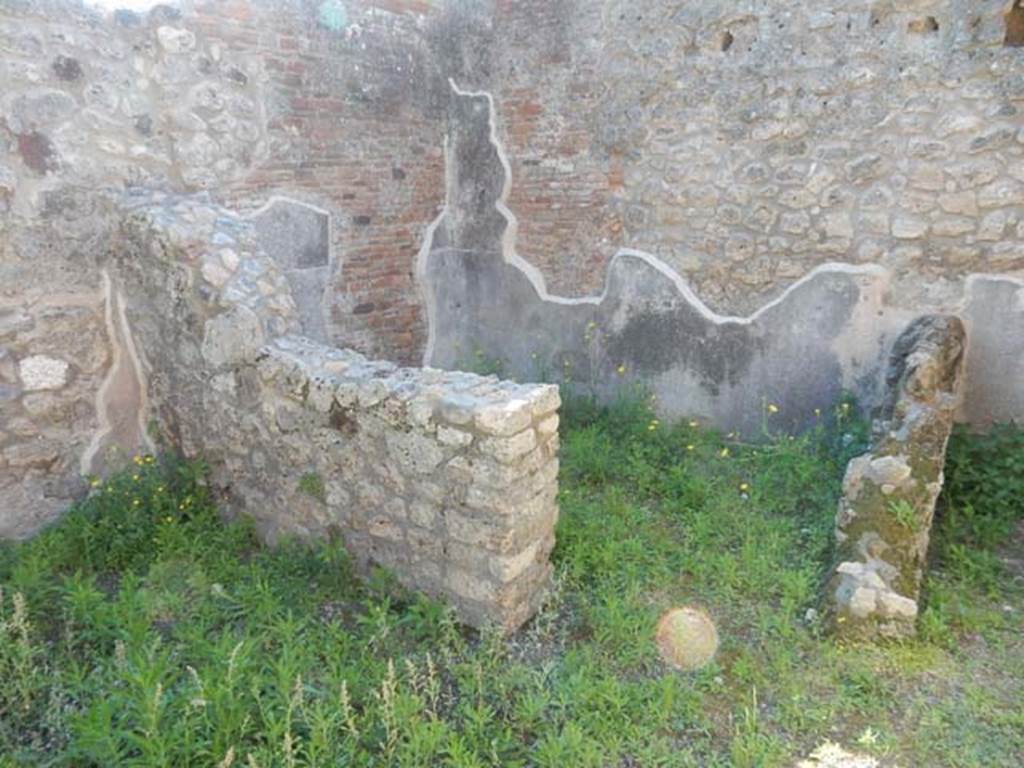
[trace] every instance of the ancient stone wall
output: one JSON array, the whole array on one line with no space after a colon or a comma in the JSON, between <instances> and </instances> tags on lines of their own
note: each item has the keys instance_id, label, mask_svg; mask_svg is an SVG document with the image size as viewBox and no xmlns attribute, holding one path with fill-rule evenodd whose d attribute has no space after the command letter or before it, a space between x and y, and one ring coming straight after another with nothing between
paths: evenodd
<instances>
[{"instance_id":1,"label":"ancient stone wall","mask_svg":"<svg viewBox=\"0 0 1024 768\"><path fill-rule=\"evenodd\" d=\"M962 313L976 342L968 356L967 397L959 417L977 425L1024 416L1021 291L1024 262L1024 118L1020 112L1024 58L1005 38L1004 4L955 2L798 4L778 2L676 4L659 2L496 2L450 4L441 24L460 40L458 46L435 45L450 75L448 197L420 262L430 328L425 360L448 367L483 355L517 377L568 382L604 395L638 384L653 391L664 415L699 418L723 428L760 433L767 403L785 405L773 426L800 430L843 389L854 392L868 411L878 404L890 345L908 321L925 310Z\"/></svg>"},{"instance_id":2,"label":"ancient stone wall","mask_svg":"<svg viewBox=\"0 0 1024 768\"><path fill-rule=\"evenodd\" d=\"M0 9L0 492L38 520L0 520L0 535L23 535L87 489L81 474L106 469L109 446L148 447L145 414L154 390L123 294L105 259L123 218L125 188L209 194L208 203L254 238L250 260L225 240L203 278L228 284L235 260L261 269L245 276L245 288L277 302L274 330L390 360L461 367L483 354L520 379L579 383L603 396L638 383L653 390L663 411L750 433L760 431L767 403L779 406L774 429L800 430L844 388L876 405L892 343L909 320L926 310L961 314L969 330L963 419L979 424L1024 416L1024 213L1023 49L1006 29L1003 0L919 0L903 3L833 0L816 4L763 0L680 4L651 0L181 0L141 13L104 13L78 0L7 0ZM196 220L167 223L197 232Z\"/></svg>"},{"instance_id":3,"label":"ancient stone wall","mask_svg":"<svg viewBox=\"0 0 1024 768\"><path fill-rule=\"evenodd\" d=\"M302 328L286 275L260 248L256 225L199 197L137 201L111 247L111 273L127 297L126 316L142 356L150 413L163 440L211 462L213 483L228 513L251 516L264 538L340 536L361 566L386 565L405 584L451 601L466 622L516 628L534 612L547 584L557 514L558 389L549 385L521 385L464 373L402 368L288 334Z\"/></svg>"},{"instance_id":4,"label":"ancient stone wall","mask_svg":"<svg viewBox=\"0 0 1024 768\"><path fill-rule=\"evenodd\" d=\"M0 497L0 536L23 536L45 523L88 489L84 474L106 468L106 448L113 443L128 451L148 444L141 412L148 395L136 361L145 351L134 347L117 287L104 275L104 256L121 221L124 188L188 192L206 190L212 199L244 211L298 302L294 327L312 338L403 361L417 357L425 334L412 269L422 234L442 199L442 112L430 98L431 70L422 29L429 6L416 0L347 0L344 14L322 15L321 4L296 0L206 0L158 5L148 12L104 12L76 0L12 0L0 4Z\"/></svg>"},{"instance_id":5,"label":"ancient stone wall","mask_svg":"<svg viewBox=\"0 0 1024 768\"><path fill-rule=\"evenodd\" d=\"M903 300L921 307L955 305L962 296L962 279L971 272L1021 274L1024 269L1024 54L1005 43L1007 0L829 0L815 3L767 0L678 3L659 0L491 0L460 4L474 18L465 66L452 66L463 89L492 92L500 118L497 132L510 160L513 182L508 205L519 217L519 251L542 271L553 294L576 297L601 291L606 266L621 246L650 252L680 273L709 306L721 313L749 314L823 262L874 263L893 270Z\"/></svg>"},{"instance_id":6,"label":"ancient stone wall","mask_svg":"<svg viewBox=\"0 0 1024 768\"><path fill-rule=\"evenodd\" d=\"M347 0L342 14L323 14L323 4L304 0L208 0L160 5L147 13L104 13L74 0L15 1L0 6L0 216L5 266L69 255L65 230L78 224L94 231L99 197L128 185L182 192L205 190L232 207L255 213L280 196L307 203L330 219L322 253L326 292L314 298L329 341L398 360L416 360L425 335L412 268L424 230L442 201L443 103L432 97L435 76L423 29L430 6L419 0ZM32 283L23 276L17 286L23 295ZM85 281L95 293L98 277L94 274Z\"/></svg>"}]
</instances>

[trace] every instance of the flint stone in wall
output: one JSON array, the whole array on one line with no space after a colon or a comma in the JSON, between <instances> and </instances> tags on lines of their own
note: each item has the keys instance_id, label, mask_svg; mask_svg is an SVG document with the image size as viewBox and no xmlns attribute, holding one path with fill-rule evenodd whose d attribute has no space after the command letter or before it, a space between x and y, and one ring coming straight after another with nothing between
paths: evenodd
<instances>
[{"instance_id":1,"label":"flint stone in wall","mask_svg":"<svg viewBox=\"0 0 1024 768\"><path fill-rule=\"evenodd\" d=\"M837 564L826 593L833 629L838 637L857 640L913 636L919 595L936 501L942 487L945 452L958 402L966 333L961 319L951 316L924 316L913 322L897 340L891 355L887 381L888 393L874 426L875 438L870 452L849 462L836 520Z\"/></svg>"},{"instance_id":2,"label":"flint stone in wall","mask_svg":"<svg viewBox=\"0 0 1024 768\"><path fill-rule=\"evenodd\" d=\"M18 97L10 103L8 125L14 133L29 133L36 130L47 128L67 118L75 112L77 104L73 97L62 91L43 89Z\"/></svg>"},{"instance_id":3,"label":"flint stone in wall","mask_svg":"<svg viewBox=\"0 0 1024 768\"><path fill-rule=\"evenodd\" d=\"M168 26L162 26L157 29L157 38L162 48L169 53L174 54L181 54L190 52L196 47L196 38L194 33L189 30L185 29Z\"/></svg>"}]
</instances>

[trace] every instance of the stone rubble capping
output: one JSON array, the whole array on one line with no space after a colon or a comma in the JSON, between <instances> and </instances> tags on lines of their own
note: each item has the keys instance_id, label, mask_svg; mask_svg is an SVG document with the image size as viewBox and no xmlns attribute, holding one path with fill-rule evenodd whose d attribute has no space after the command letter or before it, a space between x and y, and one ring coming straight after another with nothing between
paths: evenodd
<instances>
[{"instance_id":1,"label":"stone rubble capping","mask_svg":"<svg viewBox=\"0 0 1024 768\"><path fill-rule=\"evenodd\" d=\"M870 452L849 461L836 520L837 562L825 594L832 629L840 639L857 640L910 637L915 633L919 594L936 503L942 487L945 454L959 398L966 335L963 323L956 316L932 315L917 318L895 342L889 363L887 400L874 424L874 439Z\"/></svg>"},{"instance_id":2,"label":"stone rubble capping","mask_svg":"<svg viewBox=\"0 0 1024 768\"><path fill-rule=\"evenodd\" d=\"M245 221L200 196L184 199L169 196L135 202L124 235L131 242L117 278L146 311L135 314L133 328L153 370L151 399L167 430L187 453L206 456L229 515L250 515L263 539L342 537L361 571L378 564L391 570L403 584L450 602L465 623L515 630L539 608L552 570L549 560L557 520L558 426L559 391L556 386L514 383L464 372L402 368L348 350L328 347L297 334L297 316L288 285L261 249ZM318 477L323 493L304 491L303 477Z\"/></svg>"}]
</instances>

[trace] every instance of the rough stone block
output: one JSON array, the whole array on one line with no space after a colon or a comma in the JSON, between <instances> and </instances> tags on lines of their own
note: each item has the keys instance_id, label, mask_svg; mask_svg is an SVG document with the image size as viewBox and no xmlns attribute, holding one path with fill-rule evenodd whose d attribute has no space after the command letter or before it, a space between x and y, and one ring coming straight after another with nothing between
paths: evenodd
<instances>
[{"instance_id":1,"label":"rough stone block","mask_svg":"<svg viewBox=\"0 0 1024 768\"><path fill-rule=\"evenodd\" d=\"M887 380L888 393L874 426L875 437L870 453L849 461L836 520L837 564L827 590L826 599L834 632L843 639L870 639L913 636L919 592L926 560L931 525L942 482L945 453L959 397L961 370L966 339L963 323L954 316L924 316L913 322L897 340L891 355Z\"/></svg>"},{"instance_id":2,"label":"rough stone block","mask_svg":"<svg viewBox=\"0 0 1024 768\"><path fill-rule=\"evenodd\" d=\"M511 437L491 438L484 438L480 444L480 450L487 455L491 456L503 464L511 464L529 453L535 448L537 443L536 434L533 429L527 429Z\"/></svg>"}]
</instances>

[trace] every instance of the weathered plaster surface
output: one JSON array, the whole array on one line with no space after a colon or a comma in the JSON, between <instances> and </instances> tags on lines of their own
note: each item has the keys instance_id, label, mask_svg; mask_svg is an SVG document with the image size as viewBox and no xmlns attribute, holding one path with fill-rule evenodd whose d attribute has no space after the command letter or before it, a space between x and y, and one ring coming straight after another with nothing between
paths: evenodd
<instances>
[{"instance_id":1,"label":"weathered plaster surface","mask_svg":"<svg viewBox=\"0 0 1024 768\"><path fill-rule=\"evenodd\" d=\"M569 298L551 295L541 272L517 252L518 219L509 206L511 165L500 139L494 98L489 93L465 91L453 81L450 132L446 145L447 191L444 211L430 227L417 265L424 290L430 330L424 360L431 365L466 367L483 358L526 380L558 380L608 397L635 383L652 391L663 413L702 418L717 426L751 435L767 427L794 431L807 427L845 391L854 392L868 409L877 405L890 344L915 313L913 304L894 294L892 272L877 264L828 264L820 265L749 316L724 316L710 309L678 273L654 255L622 248L611 261L601 295ZM980 302L1003 318L1004 323L986 323L969 363L977 383L964 417L979 425L1024 414L1024 381L1016 370L1019 325L1014 278L997 276L968 280L970 295L952 305L980 313L978 293L987 285L989 293ZM780 411L767 422L766 404L776 405Z\"/></svg>"},{"instance_id":2,"label":"weathered plaster surface","mask_svg":"<svg viewBox=\"0 0 1024 768\"><path fill-rule=\"evenodd\" d=\"M325 318L328 299L326 295L332 266L330 216L328 211L303 202L276 196L250 217L257 232L263 248L285 273L300 314L303 334L309 338L322 343L328 342Z\"/></svg>"},{"instance_id":3,"label":"weathered plaster surface","mask_svg":"<svg viewBox=\"0 0 1024 768\"><path fill-rule=\"evenodd\" d=\"M995 275L979 275L969 279L963 316L968 328L968 338L965 390L961 418L970 423L980 425L1014 420L1024 424L1024 281Z\"/></svg>"},{"instance_id":4,"label":"weathered plaster surface","mask_svg":"<svg viewBox=\"0 0 1024 768\"><path fill-rule=\"evenodd\" d=\"M973 272L1020 274L1024 268L1023 123L1021 107L1024 58L1019 47L1005 47L1007 0L916 0L912 2L737 0L668 3L661 0L475 0L452 3L459 50L438 47L461 88L491 93L502 119L497 128L515 179L507 204L520 216L519 249L543 273L553 293L576 297L600 292L607 266L623 246L652 253L682 275L708 305L725 314L748 314L824 262L878 263L890 270L899 294L920 311L948 309L961 299L963 278Z\"/></svg>"},{"instance_id":5,"label":"weathered plaster surface","mask_svg":"<svg viewBox=\"0 0 1024 768\"><path fill-rule=\"evenodd\" d=\"M511 372L528 380L566 381L607 396L634 382L649 386L664 412L702 417L721 427L751 433L763 428L767 402L781 407L776 428L799 429L815 422L815 409L827 409L845 388L872 399L889 336L904 316L886 305L888 273L878 266L825 265L749 317L723 317L705 306L681 277L654 256L631 250L620 251L609 267L605 289L599 297L565 298L550 295L539 272L516 252L517 219L505 203L511 186L509 165L496 135L494 105L488 94L462 91L453 82L453 121L448 147L448 197L445 212L433 227L419 267L426 287L431 333L425 359L428 364L452 367L469 364L480 355L500 361Z\"/></svg>"},{"instance_id":6,"label":"weathered plaster surface","mask_svg":"<svg viewBox=\"0 0 1024 768\"><path fill-rule=\"evenodd\" d=\"M145 451L155 451L155 445L147 432L148 406L147 389L139 356L126 315L126 305L123 293L115 288L108 271L101 273L108 344L112 347L113 358L106 377L97 392L96 410L100 425L81 457L80 470L82 475L101 475L124 464L128 456Z\"/></svg>"}]
</instances>

